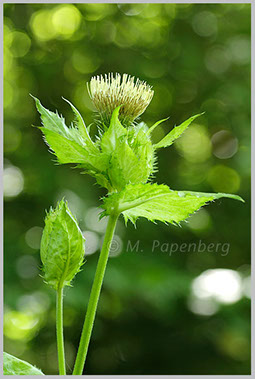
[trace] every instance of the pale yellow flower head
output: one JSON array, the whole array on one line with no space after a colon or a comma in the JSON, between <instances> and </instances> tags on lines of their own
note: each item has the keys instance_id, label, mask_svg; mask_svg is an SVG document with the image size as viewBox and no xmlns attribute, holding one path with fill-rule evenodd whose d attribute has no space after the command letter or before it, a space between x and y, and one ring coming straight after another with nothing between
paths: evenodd
<instances>
[{"instance_id":1,"label":"pale yellow flower head","mask_svg":"<svg viewBox=\"0 0 255 379\"><path fill-rule=\"evenodd\" d=\"M107 126L109 124L112 113L116 107L121 106L119 114L119 118L122 123L127 125L131 123L139 116L143 113L149 104L153 96L154 92L151 87L145 82L125 74L121 75L117 73L115 75L112 73L93 77L92 78L88 87L89 94L93 102L103 121Z\"/></svg>"}]
</instances>

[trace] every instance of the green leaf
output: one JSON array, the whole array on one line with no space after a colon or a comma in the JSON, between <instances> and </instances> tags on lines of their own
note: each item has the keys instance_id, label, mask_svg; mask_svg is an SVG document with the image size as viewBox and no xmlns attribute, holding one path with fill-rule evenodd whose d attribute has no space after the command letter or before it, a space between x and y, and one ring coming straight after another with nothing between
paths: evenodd
<instances>
[{"instance_id":1,"label":"green leaf","mask_svg":"<svg viewBox=\"0 0 255 379\"><path fill-rule=\"evenodd\" d=\"M127 129L123 127L118 118L119 111L120 107L117 107L113 112L109 128L104 134L101 139L101 148L103 153L109 156L109 161L106 173L113 190L121 191L128 183L145 183L147 180L153 169L154 150L151 142L149 136L147 136L147 126L143 123L135 125Z\"/></svg>"},{"instance_id":2,"label":"green leaf","mask_svg":"<svg viewBox=\"0 0 255 379\"><path fill-rule=\"evenodd\" d=\"M78 164L90 174L95 176L105 171L108 164L109 158L98 149L92 141L89 136L87 129L81 116L75 107L71 103L66 100L71 106L76 115L77 121L77 128L75 127L68 128L65 124L65 120L56 113L50 111L43 107L39 100L32 96L35 100L37 108L41 116L43 127L38 128L43 132L46 142L54 153L61 164L74 163Z\"/></svg>"},{"instance_id":3,"label":"green leaf","mask_svg":"<svg viewBox=\"0 0 255 379\"><path fill-rule=\"evenodd\" d=\"M242 198L236 195L220 193L205 193L185 191L174 191L169 189L166 185L150 184L139 184L137 185L127 185L125 189L118 193L112 194L104 200L105 215L108 215L114 208L115 211L123 214L125 221L130 220L134 223L138 217L144 217L151 221L157 220L174 224L178 224L187 218L193 213L208 202L224 197L226 197L242 201Z\"/></svg>"},{"instance_id":4,"label":"green leaf","mask_svg":"<svg viewBox=\"0 0 255 379\"><path fill-rule=\"evenodd\" d=\"M70 134L68 128L65 124L65 119L61 116L58 115L58 114L48 110L42 106L40 100L35 97L31 95L31 97L35 100L36 106L37 109L41 116L42 123L44 127L49 129L66 137L66 138L70 138Z\"/></svg>"},{"instance_id":5,"label":"green leaf","mask_svg":"<svg viewBox=\"0 0 255 379\"><path fill-rule=\"evenodd\" d=\"M151 134L156 127L162 123L168 120L170 118L168 117L164 119L163 119L159 121L158 121L151 126L147 132L147 134Z\"/></svg>"},{"instance_id":6,"label":"green leaf","mask_svg":"<svg viewBox=\"0 0 255 379\"><path fill-rule=\"evenodd\" d=\"M6 375L44 375L40 370L28 363L13 356L9 354L4 352L3 355L3 374Z\"/></svg>"},{"instance_id":7,"label":"green leaf","mask_svg":"<svg viewBox=\"0 0 255 379\"><path fill-rule=\"evenodd\" d=\"M68 139L63 136L44 127L39 128L44 134L45 140L56 156L57 156L58 162L62 164L73 163L81 164L82 167L95 172L100 172L106 169L108 162L108 158L103 154L98 151L97 154L92 154L94 153L88 151L83 147L76 142Z\"/></svg>"},{"instance_id":8,"label":"green leaf","mask_svg":"<svg viewBox=\"0 0 255 379\"><path fill-rule=\"evenodd\" d=\"M54 152L58 159L59 163L63 164L68 163L81 163L86 164L88 161L88 152L84 148L74 141L70 140L59 134L49 129L42 127L38 128L44 133L45 140L49 146Z\"/></svg>"},{"instance_id":9,"label":"green leaf","mask_svg":"<svg viewBox=\"0 0 255 379\"><path fill-rule=\"evenodd\" d=\"M113 111L109 128L107 130L103 135L101 139L101 148L104 153L108 154L112 154L116 148L117 142L125 136L127 135L127 130L123 127L118 118L120 107L120 106Z\"/></svg>"},{"instance_id":10,"label":"green leaf","mask_svg":"<svg viewBox=\"0 0 255 379\"><path fill-rule=\"evenodd\" d=\"M80 129L73 127L68 128L65 124L65 119L61 116L56 113L50 111L43 107L39 100L31 95L35 99L37 109L41 115L41 118L43 126L41 129L43 133L46 129L58 134L65 138L69 141L73 141L85 148L88 153L92 149L90 148L96 149L89 137L83 138L84 134L80 132L81 126L80 124Z\"/></svg>"},{"instance_id":11,"label":"green leaf","mask_svg":"<svg viewBox=\"0 0 255 379\"><path fill-rule=\"evenodd\" d=\"M84 259L84 238L74 217L68 207L66 202L63 199L57 206L55 210L51 208L45 219L45 229L44 227L41 243L40 253L43 266L44 278L47 283L57 290L58 288L66 285L70 285L70 282L79 271Z\"/></svg>"},{"instance_id":12,"label":"green leaf","mask_svg":"<svg viewBox=\"0 0 255 379\"><path fill-rule=\"evenodd\" d=\"M143 161L138 158L128 144L126 140L118 142L117 146L111 156L108 172L109 178L112 184L113 188L119 191L125 187L129 183L138 183L142 181L147 182L147 174L146 167Z\"/></svg>"},{"instance_id":13,"label":"green leaf","mask_svg":"<svg viewBox=\"0 0 255 379\"><path fill-rule=\"evenodd\" d=\"M97 150L92 140L91 139L89 134L89 130L86 126L84 121L81 115L74 105L68 100L64 98L62 99L67 102L71 107L76 117L76 121L77 127L86 145L92 150L97 151Z\"/></svg>"},{"instance_id":14,"label":"green leaf","mask_svg":"<svg viewBox=\"0 0 255 379\"><path fill-rule=\"evenodd\" d=\"M173 143L188 127L196 118L204 114L205 113L200 113L202 114L198 114L191 117L182 123L181 125L177 126L171 131L160 141L156 144L155 143L154 148L158 148L167 147L173 144Z\"/></svg>"},{"instance_id":15,"label":"green leaf","mask_svg":"<svg viewBox=\"0 0 255 379\"><path fill-rule=\"evenodd\" d=\"M135 154L139 161L139 164L141 168L139 172L137 172L137 176L140 176L140 180L136 181L142 183L146 183L150 175L155 171L155 167L154 167L156 159L154 147L153 146L150 137L147 133L148 129L144 123L141 123L134 126L128 130L128 141L129 145Z\"/></svg>"}]
</instances>

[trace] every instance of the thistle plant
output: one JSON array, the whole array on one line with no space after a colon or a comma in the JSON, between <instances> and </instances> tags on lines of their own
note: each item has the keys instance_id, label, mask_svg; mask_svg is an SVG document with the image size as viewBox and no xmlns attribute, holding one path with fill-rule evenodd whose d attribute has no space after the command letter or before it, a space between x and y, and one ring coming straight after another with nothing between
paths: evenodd
<instances>
[{"instance_id":1,"label":"thistle plant","mask_svg":"<svg viewBox=\"0 0 255 379\"><path fill-rule=\"evenodd\" d=\"M156 127L167 119L155 123L149 128L145 123L136 121L146 109L153 97L153 89L147 84L126 74L109 74L92 78L88 87L89 94L98 114L95 121L98 128L98 136L94 141L79 111L67 100L75 116L74 122L68 128L63 117L43 107L39 100L35 98L36 107L40 114L43 126L39 128L42 132L46 143L60 164L75 164L79 169L95 178L96 183L107 190L101 204L103 211L100 217L108 217L108 223L91 291L73 372L74 375L82 375L91 336L111 244L118 218L122 215L126 223L130 220L134 225L139 217L144 217L151 221L160 221L171 224L178 225L209 202L224 197L243 201L239 196L225 193L205 193L170 189L167 185L153 183L153 177L156 170L156 155L159 149L171 146L200 114L194 115L173 129L157 143L153 144L151 136ZM69 284L83 263L83 238L80 230L66 203L62 200L54 211L52 208L46 218L41 245L41 255L45 281L57 291L57 339L60 374L65 374L64 351L62 319L62 299L63 287Z\"/></svg>"}]
</instances>

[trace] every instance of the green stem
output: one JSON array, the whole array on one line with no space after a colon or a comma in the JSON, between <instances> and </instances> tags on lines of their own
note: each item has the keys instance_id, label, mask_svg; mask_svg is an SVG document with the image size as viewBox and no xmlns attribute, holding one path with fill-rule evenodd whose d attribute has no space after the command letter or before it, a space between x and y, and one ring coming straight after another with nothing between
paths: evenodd
<instances>
[{"instance_id":1,"label":"green stem","mask_svg":"<svg viewBox=\"0 0 255 379\"><path fill-rule=\"evenodd\" d=\"M73 372L73 375L82 375L92 331L96 313L98 302L100 295L102 285L105 271L108 259L110 248L116 225L118 215L110 215L109 218L104 240L102 248L98 262L94 280L90 296L83 328L77 355Z\"/></svg>"},{"instance_id":2,"label":"green stem","mask_svg":"<svg viewBox=\"0 0 255 379\"><path fill-rule=\"evenodd\" d=\"M59 371L59 375L66 375L65 360L64 347L63 326L63 286L60 286L57 291L56 312L56 327L57 341L58 359Z\"/></svg>"}]
</instances>

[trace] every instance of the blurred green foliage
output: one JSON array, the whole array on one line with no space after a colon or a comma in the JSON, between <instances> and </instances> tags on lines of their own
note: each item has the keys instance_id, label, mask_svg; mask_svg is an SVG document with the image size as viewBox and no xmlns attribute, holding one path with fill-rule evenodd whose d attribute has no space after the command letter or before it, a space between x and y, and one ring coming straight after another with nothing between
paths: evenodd
<instances>
[{"instance_id":1,"label":"blurred green foliage","mask_svg":"<svg viewBox=\"0 0 255 379\"><path fill-rule=\"evenodd\" d=\"M173 146L159 151L157 182L169 185L172 189L237 193L245 199L245 205L229 199L220 200L197 213L181 228L139 220L136 229L119 221L115 247L108 266L86 367L86 374L250 374L250 310L249 287L250 253L250 4L86 4L4 4L4 135L5 167L4 174L5 216L4 240L5 252L5 351L38 366L46 374L57 374L55 331L55 292L47 288L40 276L39 244L46 210L64 195L87 238L87 262L71 288L65 291L64 316L68 372L71 373L105 225L105 220L97 221L99 198L106 193L94 185L93 179L65 166L57 166L44 143L40 132L30 125L39 125L40 121L29 93L39 97L47 108L61 112L70 123L73 117L69 106L60 97L68 98L79 109L88 125L93 121L93 109L85 85L93 75L111 72L128 73L148 82L155 90L154 98L142 118L149 125L160 119L170 116L170 120L159 126L154 134L156 142L176 124L199 112L206 111ZM213 293L220 284L227 298L208 297L196 290L193 280L210 268L216 273L219 268L227 269L233 284L226 275L221 282L211 281L208 291ZM229 244L229 250L184 252L179 247L170 255L166 244L199 243ZM127 250L128 240L133 247L138 239L140 244L139 252ZM160 244L153 252L156 240Z\"/></svg>"}]
</instances>

